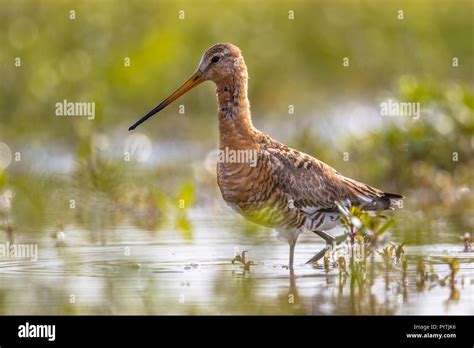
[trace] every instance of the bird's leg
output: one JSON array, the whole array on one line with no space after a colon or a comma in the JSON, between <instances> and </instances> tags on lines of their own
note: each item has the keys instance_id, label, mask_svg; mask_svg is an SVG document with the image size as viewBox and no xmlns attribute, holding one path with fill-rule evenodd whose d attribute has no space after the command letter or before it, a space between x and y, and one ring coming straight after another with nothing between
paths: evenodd
<instances>
[{"instance_id":1,"label":"bird's leg","mask_svg":"<svg viewBox=\"0 0 474 348\"><path fill-rule=\"evenodd\" d=\"M280 236L281 237L287 240L289 247L289 267L290 273L293 271L295 247L298 239L298 237L301 231L296 229L288 229L282 228L277 230Z\"/></svg>"},{"instance_id":2,"label":"bird's leg","mask_svg":"<svg viewBox=\"0 0 474 348\"><path fill-rule=\"evenodd\" d=\"M296 242L296 240L289 242L290 253L289 254L289 266L290 272L293 272L294 254Z\"/></svg>"},{"instance_id":3,"label":"bird's leg","mask_svg":"<svg viewBox=\"0 0 474 348\"><path fill-rule=\"evenodd\" d=\"M335 237L335 244L338 245L346 241L349 235L349 233L347 232L342 233L344 234Z\"/></svg>"},{"instance_id":4,"label":"bird's leg","mask_svg":"<svg viewBox=\"0 0 474 348\"><path fill-rule=\"evenodd\" d=\"M306 264L316 263L318 261L322 258L323 258L327 251L331 249L331 247L330 245L326 245L323 249L313 256L311 259L306 262Z\"/></svg>"},{"instance_id":5,"label":"bird's leg","mask_svg":"<svg viewBox=\"0 0 474 348\"><path fill-rule=\"evenodd\" d=\"M327 245L329 245L332 247L334 247L336 243L336 238L330 234L326 232L322 231L312 231L316 234L322 238L326 241Z\"/></svg>"},{"instance_id":6,"label":"bird's leg","mask_svg":"<svg viewBox=\"0 0 474 348\"><path fill-rule=\"evenodd\" d=\"M307 264L314 263L316 262L324 256L328 250L333 250L336 245L337 244L341 242L340 237L336 238L328 233L327 233L323 231L312 231L316 234L322 238L326 241L326 246L309 260L305 263ZM344 234L344 241L346 237Z\"/></svg>"}]
</instances>

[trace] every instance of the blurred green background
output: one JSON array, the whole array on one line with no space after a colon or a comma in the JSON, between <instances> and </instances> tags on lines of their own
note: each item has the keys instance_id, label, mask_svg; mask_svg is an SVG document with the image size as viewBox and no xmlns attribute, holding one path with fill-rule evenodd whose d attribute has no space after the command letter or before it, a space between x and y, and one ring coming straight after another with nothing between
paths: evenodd
<instances>
[{"instance_id":1,"label":"blurred green background","mask_svg":"<svg viewBox=\"0 0 474 348\"><path fill-rule=\"evenodd\" d=\"M11 217L21 233L36 230L40 227L77 221L87 222L90 201L105 201L104 215L127 211L139 226L143 221L134 217L151 214L149 228L157 230L170 205L174 207L184 191L188 205L202 206L221 199L216 187L210 154L218 143L214 88L210 82L185 96L140 129L138 137L127 132L128 126L163 99L194 71L203 52L215 42L232 42L242 49L250 74L249 90L254 124L279 140L325 161L346 175L390 191L400 192L408 197L400 235L416 244L436 240L434 221L445 218L456 223L459 229L442 234L451 240L473 227L472 209L474 106L473 81L473 1L364 1L107 1L1 1L0 24L0 72L2 79L0 86L0 141L7 144L13 154L21 153L21 161L13 161L1 174L0 188L14 193ZM421 119L381 116L379 104L388 98L421 103ZM55 104L64 100L96 102L96 119L54 116ZM130 148L143 156L126 163L122 155ZM71 196L80 201L79 209L72 212L69 206ZM178 113L180 104L185 106L185 114ZM16 57L21 58L21 67L15 66ZM349 58L349 66L343 67L344 57ZM182 222L184 230L190 228L189 222ZM294 114L288 113L289 105L294 106ZM458 66L453 66L453 57L458 59Z\"/></svg>"}]
</instances>

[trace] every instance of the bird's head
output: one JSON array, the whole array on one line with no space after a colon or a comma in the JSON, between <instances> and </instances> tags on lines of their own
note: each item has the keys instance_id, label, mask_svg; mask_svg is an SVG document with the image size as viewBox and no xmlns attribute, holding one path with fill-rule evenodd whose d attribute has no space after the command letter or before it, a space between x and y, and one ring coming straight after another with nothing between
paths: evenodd
<instances>
[{"instance_id":1,"label":"bird's head","mask_svg":"<svg viewBox=\"0 0 474 348\"><path fill-rule=\"evenodd\" d=\"M239 48L232 44L216 44L209 48L202 57L198 67L197 72L201 72L203 80L210 80L216 82L229 76L237 74L243 69L245 69L245 65Z\"/></svg>"},{"instance_id":2,"label":"bird's head","mask_svg":"<svg viewBox=\"0 0 474 348\"><path fill-rule=\"evenodd\" d=\"M216 44L209 48L203 55L196 72L173 93L153 109L131 126L128 130L133 130L139 125L166 107L181 96L203 82L209 80L218 83L220 80L230 76L239 75L247 76L246 67L240 50L237 46L227 43L225 44Z\"/></svg>"}]
</instances>

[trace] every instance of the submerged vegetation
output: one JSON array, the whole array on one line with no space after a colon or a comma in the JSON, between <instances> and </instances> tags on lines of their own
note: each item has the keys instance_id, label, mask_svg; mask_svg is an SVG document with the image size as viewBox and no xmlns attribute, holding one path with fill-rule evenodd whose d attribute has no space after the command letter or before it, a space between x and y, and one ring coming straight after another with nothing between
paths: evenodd
<instances>
[{"instance_id":1,"label":"submerged vegetation","mask_svg":"<svg viewBox=\"0 0 474 348\"><path fill-rule=\"evenodd\" d=\"M384 279L384 285L386 290L392 289L391 283L395 283L395 287L398 294L398 300L402 303L407 294L407 276L409 259L405 254L405 242L398 244L392 241L389 234L390 230L395 224L394 220L382 215L363 211L357 207L347 208L339 204L339 209L344 213L342 221L347 237L347 241L338 246L333 250L328 251L323 259L323 269L329 274L333 268L338 270L339 288L341 292L348 285L350 296L359 296L358 304L361 304L366 295L374 311L374 297L373 293L375 282L380 278ZM430 291L434 286L447 287L451 290L447 301L458 301L460 297L457 274L459 270L459 260L455 258L443 258L443 263L449 267L450 273L442 277L435 272L433 264L419 257L416 262L417 288L419 292Z\"/></svg>"}]
</instances>

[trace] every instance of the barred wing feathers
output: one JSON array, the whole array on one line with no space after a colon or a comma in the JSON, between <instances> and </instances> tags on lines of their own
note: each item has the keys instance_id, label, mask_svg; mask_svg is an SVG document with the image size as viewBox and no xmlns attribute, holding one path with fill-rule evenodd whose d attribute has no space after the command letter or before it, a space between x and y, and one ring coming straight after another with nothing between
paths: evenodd
<instances>
[{"instance_id":1,"label":"barred wing feathers","mask_svg":"<svg viewBox=\"0 0 474 348\"><path fill-rule=\"evenodd\" d=\"M278 143L274 143L265 150L271 158L274 174L278 179L279 188L283 191L292 199L295 206L307 213L312 213L316 211L337 211L336 202L341 202L347 206L353 205L362 206L364 210L382 210L391 209L399 203L404 197L397 194L387 193L375 188L342 175L325 163L305 154Z\"/></svg>"}]
</instances>

